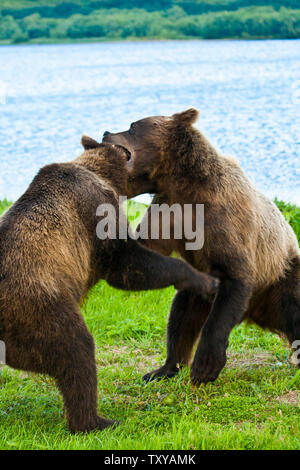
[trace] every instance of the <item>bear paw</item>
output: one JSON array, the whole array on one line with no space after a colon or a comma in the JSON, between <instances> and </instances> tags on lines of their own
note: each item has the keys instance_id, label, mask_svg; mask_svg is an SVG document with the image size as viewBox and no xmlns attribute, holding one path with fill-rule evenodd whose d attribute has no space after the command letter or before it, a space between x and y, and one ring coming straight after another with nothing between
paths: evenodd
<instances>
[{"instance_id":1,"label":"bear paw","mask_svg":"<svg viewBox=\"0 0 300 470\"><path fill-rule=\"evenodd\" d=\"M143 376L143 381L148 382L154 380L160 380L164 378L171 378L175 376L179 371L179 369L176 365L174 366L169 366L165 365L160 368L153 371Z\"/></svg>"},{"instance_id":2,"label":"bear paw","mask_svg":"<svg viewBox=\"0 0 300 470\"><path fill-rule=\"evenodd\" d=\"M194 386L198 386L202 383L206 384L206 383L215 381L224 367L226 362L226 353L217 353L212 350L206 350L198 353L192 364L191 369L191 381Z\"/></svg>"}]
</instances>

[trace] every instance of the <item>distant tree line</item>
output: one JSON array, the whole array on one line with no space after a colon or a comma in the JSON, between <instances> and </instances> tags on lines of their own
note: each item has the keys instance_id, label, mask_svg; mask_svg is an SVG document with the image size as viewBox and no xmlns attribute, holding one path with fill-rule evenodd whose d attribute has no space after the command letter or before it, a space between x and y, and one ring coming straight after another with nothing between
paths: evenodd
<instances>
[{"instance_id":1,"label":"distant tree line","mask_svg":"<svg viewBox=\"0 0 300 470\"><path fill-rule=\"evenodd\" d=\"M232 11L251 6L271 6L277 10L283 7L295 9L299 9L299 0L150 0L100 0L96 1L80 0L67 1L57 0L2 0L2 14L12 16L16 19L22 19L35 13L39 13L41 17L56 18L66 18L76 14L88 15L96 10L113 8L126 10L134 8L143 9L147 11L165 11L175 6L179 6L189 15L196 15L210 12L223 11Z\"/></svg>"},{"instance_id":2,"label":"distant tree line","mask_svg":"<svg viewBox=\"0 0 300 470\"><path fill-rule=\"evenodd\" d=\"M14 43L31 41L81 39L89 38L110 39L145 38L169 39L200 38L207 39L230 38L300 38L300 15L299 0L270 0L154 0L150 2L143 0L107 0L95 1L73 0L73 2L64 2L57 0L43 0L36 2L29 0L2 0L2 8L0 12L0 40Z\"/></svg>"}]
</instances>

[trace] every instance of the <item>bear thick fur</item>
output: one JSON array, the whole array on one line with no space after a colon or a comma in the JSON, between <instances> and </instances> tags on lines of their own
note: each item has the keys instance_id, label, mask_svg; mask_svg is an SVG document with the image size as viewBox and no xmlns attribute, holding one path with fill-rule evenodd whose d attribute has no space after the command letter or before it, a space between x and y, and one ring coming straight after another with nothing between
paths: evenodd
<instances>
[{"instance_id":1,"label":"bear thick fur","mask_svg":"<svg viewBox=\"0 0 300 470\"><path fill-rule=\"evenodd\" d=\"M97 416L97 379L93 338L87 328L79 308L80 302L91 287L100 279L104 279L114 287L131 290L154 289L174 285L179 289L190 289L205 293L216 288L216 281L205 274L201 275L186 263L163 256L139 245L135 240L99 239L96 234L98 219L95 212L100 204L113 204L119 219L117 195L125 192L127 183L126 160L126 151L120 147L96 143L84 136L83 143L88 150L71 163L51 164L41 169L25 193L0 219L0 340L6 344L6 363L14 368L47 374L55 378L64 400L69 428L73 432L104 428L113 425L113 421Z\"/></svg>"},{"instance_id":2,"label":"bear thick fur","mask_svg":"<svg viewBox=\"0 0 300 470\"><path fill-rule=\"evenodd\" d=\"M198 119L198 110L192 109L168 117L158 116L143 119L132 124L128 131L113 134L106 132L103 141L123 145L131 155L128 161L128 183L127 196L132 197L145 192L155 193L154 202L173 204L204 204L204 247L197 251L188 251L185 247L186 239L156 240L142 240L147 246L167 255L174 250L193 266L202 271L219 276L221 280L220 288L213 304L196 295L185 292L178 293L174 300L169 319L167 357L165 365L145 376L146 381L151 378L174 375L178 370L177 364L188 364L195 341L201 332L201 337L191 367L192 380L195 385L215 380L225 364L229 334L234 326L246 318L265 328L285 334L291 343L300 338L300 252L295 234L276 206L254 187L236 161L219 153L193 124ZM151 221L151 210L144 216Z\"/></svg>"}]
</instances>

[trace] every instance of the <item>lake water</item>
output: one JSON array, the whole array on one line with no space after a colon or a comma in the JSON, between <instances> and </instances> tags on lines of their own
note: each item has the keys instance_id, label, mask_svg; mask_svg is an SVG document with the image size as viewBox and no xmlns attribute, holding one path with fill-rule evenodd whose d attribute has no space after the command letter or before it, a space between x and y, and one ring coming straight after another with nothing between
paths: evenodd
<instances>
[{"instance_id":1,"label":"lake water","mask_svg":"<svg viewBox=\"0 0 300 470\"><path fill-rule=\"evenodd\" d=\"M102 43L63 45L0 46L0 200L4 197L14 200L24 191L40 167L48 163L71 160L81 152L80 139L83 132L100 139L104 130L116 131L128 128L130 122L146 116L160 114L169 115L192 106L201 110L201 116L197 125L223 153L236 156L252 181L267 195L300 204L300 41L176 41L121 43Z\"/></svg>"}]
</instances>

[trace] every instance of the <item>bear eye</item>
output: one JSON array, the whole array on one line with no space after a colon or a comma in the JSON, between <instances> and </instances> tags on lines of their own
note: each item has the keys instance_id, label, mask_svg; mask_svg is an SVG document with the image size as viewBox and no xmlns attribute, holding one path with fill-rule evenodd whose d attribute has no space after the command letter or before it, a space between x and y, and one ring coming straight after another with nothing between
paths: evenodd
<instances>
[{"instance_id":1,"label":"bear eye","mask_svg":"<svg viewBox=\"0 0 300 470\"><path fill-rule=\"evenodd\" d=\"M135 124L131 124L129 131L129 134L133 134L135 129Z\"/></svg>"}]
</instances>

